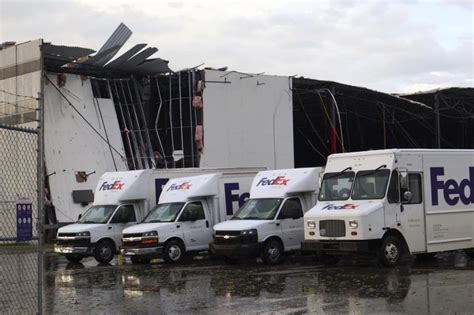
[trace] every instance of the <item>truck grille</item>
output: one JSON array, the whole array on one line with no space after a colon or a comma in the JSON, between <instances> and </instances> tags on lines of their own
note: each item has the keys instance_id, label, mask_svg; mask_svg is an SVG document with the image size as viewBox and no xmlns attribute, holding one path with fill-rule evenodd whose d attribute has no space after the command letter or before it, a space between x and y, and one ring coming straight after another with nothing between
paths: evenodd
<instances>
[{"instance_id":1,"label":"truck grille","mask_svg":"<svg viewBox=\"0 0 474 315\"><path fill-rule=\"evenodd\" d=\"M223 235L221 236L227 235L232 236L236 236L240 235L241 232L239 231L216 231L215 234L218 235Z\"/></svg>"},{"instance_id":2,"label":"truck grille","mask_svg":"<svg viewBox=\"0 0 474 315\"><path fill-rule=\"evenodd\" d=\"M320 235L324 237L343 237L346 235L345 226L345 221L343 220L321 220L323 221L319 221L319 223Z\"/></svg>"},{"instance_id":3,"label":"truck grille","mask_svg":"<svg viewBox=\"0 0 474 315\"><path fill-rule=\"evenodd\" d=\"M244 244L257 243L258 241L258 237L256 234L248 235L241 235L241 231L216 231L214 238L214 243L217 245L235 245Z\"/></svg>"}]
</instances>

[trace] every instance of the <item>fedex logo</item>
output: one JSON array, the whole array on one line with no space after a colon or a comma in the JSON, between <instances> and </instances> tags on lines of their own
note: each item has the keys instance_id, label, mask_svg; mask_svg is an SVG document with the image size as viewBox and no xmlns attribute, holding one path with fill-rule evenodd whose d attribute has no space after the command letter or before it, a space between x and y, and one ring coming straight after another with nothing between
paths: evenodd
<instances>
[{"instance_id":1,"label":"fedex logo","mask_svg":"<svg viewBox=\"0 0 474 315\"><path fill-rule=\"evenodd\" d=\"M166 190L168 191L185 190L189 190L191 188L192 184L188 182L184 182L180 184L173 184Z\"/></svg>"},{"instance_id":2,"label":"fedex logo","mask_svg":"<svg viewBox=\"0 0 474 315\"><path fill-rule=\"evenodd\" d=\"M285 178L285 176L279 176L273 179L268 179L267 177L263 177L257 184L256 186L278 185L285 186L286 186L288 182L290 179Z\"/></svg>"},{"instance_id":3,"label":"fedex logo","mask_svg":"<svg viewBox=\"0 0 474 315\"><path fill-rule=\"evenodd\" d=\"M112 190L121 190L125 183L124 184L121 180L117 180L112 183L109 184L107 181L104 182L99 189L99 191Z\"/></svg>"},{"instance_id":4,"label":"fedex logo","mask_svg":"<svg viewBox=\"0 0 474 315\"><path fill-rule=\"evenodd\" d=\"M247 192L240 194L238 193L239 187L240 189L239 183L225 183L224 186L225 195L226 213L228 215L232 215L233 213L233 202L238 202L238 206L241 207L249 197L251 195Z\"/></svg>"},{"instance_id":5,"label":"fedex logo","mask_svg":"<svg viewBox=\"0 0 474 315\"><path fill-rule=\"evenodd\" d=\"M328 204L321 209L322 210L339 210L354 209L358 207L358 205L357 204L353 204L349 203L350 204L346 204L339 206L337 206L333 204Z\"/></svg>"},{"instance_id":6,"label":"fedex logo","mask_svg":"<svg viewBox=\"0 0 474 315\"><path fill-rule=\"evenodd\" d=\"M444 167L430 167L431 183L431 187L432 205L436 207L439 203L438 196L438 190L442 190L444 199L447 204L451 206L456 205L460 200L465 205L474 204L474 167L469 167L469 178L462 179L459 183L453 179L448 179L444 180L439 177L444 176Z\"/></svg>"}]
</instances>

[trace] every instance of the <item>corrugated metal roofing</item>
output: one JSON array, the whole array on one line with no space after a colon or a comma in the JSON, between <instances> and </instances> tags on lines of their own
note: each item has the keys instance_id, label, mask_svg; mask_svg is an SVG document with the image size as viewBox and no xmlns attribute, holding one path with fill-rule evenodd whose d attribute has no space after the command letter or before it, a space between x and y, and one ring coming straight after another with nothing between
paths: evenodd
<instances>
[{"instance_id":1,"label":"corrugated metal roofing","mask_svg":"<svg viewBox=\"0 0 474 315\"><path fill-rule=\"evenodd\" d=\"M122 64L132 57L146 46L148 44L141 43L143 44L138 44L133 47L123 54L110 62L106 65L106 68L114 68L121 65Z\"/></svg>"},{"instance_id":2,"label":"corrugated metal roofing","mask_svg":"<svg viewBox=\"0 0 474 315\"><path fill-rule=\"evenodd\" d=\"M123 46L128 39L129 39L132 34L132 32L124 23L120 23L120 24L114 32L108 39L105 44L101 47L98 53L100 53L109 49L116 46Z\"/></svg>"}]
</instances>

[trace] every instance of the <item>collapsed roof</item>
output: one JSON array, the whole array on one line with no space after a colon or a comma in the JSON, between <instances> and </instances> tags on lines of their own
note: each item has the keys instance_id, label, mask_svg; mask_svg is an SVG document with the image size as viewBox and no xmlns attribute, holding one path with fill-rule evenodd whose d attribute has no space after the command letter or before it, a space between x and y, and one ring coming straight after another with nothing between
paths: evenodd
<instances>
[{"instance_id":1,"label":"collapsed roof","mask_svg":"<svg viewBox=\"0 0 474 315\"><path fill-rule=\"evenodd\" d=\"M49 72L70 73L99 77L125 77L131 75L153 75L172 72L168 65L169 61L158 58L149 58L159 50L154 47L145 48L147 44L137 44L121 55L113 59L131 36L133 32L122 22L94 56L95 50L87 48L48 44L43 44L44 62L45 67Z\"/></svg>"}]
</instances>

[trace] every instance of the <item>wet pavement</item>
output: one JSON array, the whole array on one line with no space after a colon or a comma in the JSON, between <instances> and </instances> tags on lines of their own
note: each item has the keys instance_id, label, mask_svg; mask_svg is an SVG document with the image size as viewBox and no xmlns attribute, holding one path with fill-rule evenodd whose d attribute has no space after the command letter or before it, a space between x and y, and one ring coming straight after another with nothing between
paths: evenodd
<instances>
[{"instance_id":1,"label":"wet pavement","mask_svg":"<svg viewBox=\"0 0 474 315\"><path fill-rule=\"evenodd\" d=\"M70 264L62 257L50 254L47 258L46 313L62 314L66 313L121 314L125 313L154 314L198 313L207 314L259 313L264 314L353 313L468 314L474 314L474 259L467 261L452 254L416 262L394 269L383 268L370 261L365 263L344 261L333 267L325 267L307 257L293 258L278 266L269 266L259 262L249 262L237 265L227 265L220 260L196 259L177 266L159 262L148 265L133 265L126 260L120 267L116 258L111 264L99 265L92 258L84 259L82 264Z\"/></svg>"}]
</instances>

